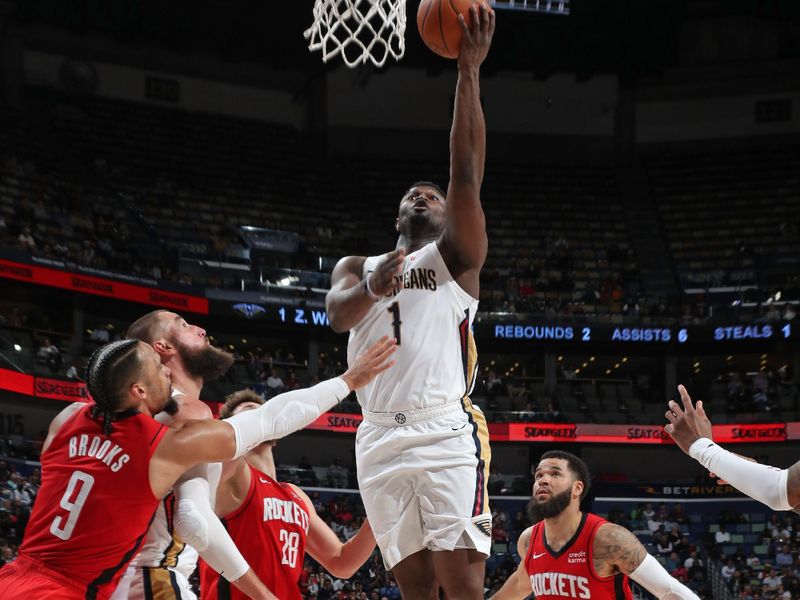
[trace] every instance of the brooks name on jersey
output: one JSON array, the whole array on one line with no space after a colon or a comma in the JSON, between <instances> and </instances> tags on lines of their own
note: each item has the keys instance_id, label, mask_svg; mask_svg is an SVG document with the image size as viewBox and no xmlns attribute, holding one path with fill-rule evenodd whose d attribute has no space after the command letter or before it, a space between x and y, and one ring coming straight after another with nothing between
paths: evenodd
<instances>
[{"instance_id":1,"label":"brooks name on jersey","mask_svg":"<svg viewBox=\"0 0 800 600\"><path fill-rule=\"evenodd\" d=\"M115 473L119 472L124 465L129 462L130 458L128 454L123 452L123 448L100 436L96 435L81 434L70 437L68 447L68 458L83 457L87 456L96 459L107 466Z\"/></svg>"}]
</instances>

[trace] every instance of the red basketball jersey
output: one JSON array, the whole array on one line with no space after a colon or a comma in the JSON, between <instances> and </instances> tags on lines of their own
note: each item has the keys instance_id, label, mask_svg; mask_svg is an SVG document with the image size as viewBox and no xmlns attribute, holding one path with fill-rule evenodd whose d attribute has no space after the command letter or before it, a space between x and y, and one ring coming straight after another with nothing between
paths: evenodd
<instances>
[{"instance_id":1,"label":"red basketball jersey","mask_svg":"<svg viewBox=\"0 0 800 600\"><path fill-rule=\"evenodd\" d=\"M533 593L537 600L545 600L567 598L580 599L605 600L610 599L633 600L627 576L622 574L604 578L598 576L594 569L593 558L593 542L597 531L606 521L598 516L585 512L579 526L571 540L558 552L552 551L545 538L545 527L542 521L533 527L531 538L525 560L525 567L531 582Z\"/></svg>"},{"instance_id":2,"label":"red basketball jersey","mask_svg":"<svg viewBox=\"0 0 800 600\"><path fill-rule=\"evenodd\" d=\"M278 482L250 465L251 482L248 493L242 505L235 511L224 517L223 521L232 539L254 571L273 594L282 600L302 600L298 584L304 563L306 540L309 524L309 514L305 502L288 484ZM203 561L201 561L201 600L244 600L248 597L231 585Z\"/></svg>"},{"instance_id":3,"label":"red basketball jersey","mask_svg":"<svg viewBox=\"0 0 800 600\"><path fill-rule=\"evenodd\" d=\"M62 425L46 451L41 454L42 481L25 534L20 554L42 562L48 567L63 574L86 588L86 598L106 598L114 591L121 576L140 547L159 502L152 494L149 479L149 461L168 428L146 415L136 412L115 421L110 436L104 436L102 421L91 417L92 404L86 404Z\"/></svg>"}]
</instances>

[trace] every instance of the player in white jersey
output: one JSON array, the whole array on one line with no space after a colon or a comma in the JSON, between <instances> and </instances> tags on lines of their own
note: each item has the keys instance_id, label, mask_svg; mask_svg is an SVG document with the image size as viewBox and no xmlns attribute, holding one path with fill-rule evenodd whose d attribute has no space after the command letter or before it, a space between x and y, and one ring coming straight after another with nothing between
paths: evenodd
<instances>
[{"instance_id":1,"label":"player in white jersey","mask_svg":"<svg viewBox=\"0 0 800 600\"><path fill-rule=\"evenodd\" d=\"M212 559L243 592L256 597L270 597L267 590L247 564L222 526L214 522L211 507L211 493L219 479L221 467L218 463L194 469L176 484L174 493L169 494L160 504L140 552L129 567L112 600L142 600L153 598L176 600L196 600L188 580L197 565L198 553L193 545L212 553ZM208 406L199 399L204 383L224 374L233 362L232 355L210 345L203 329L188 323L179 315L161 309L147 314L132 324L127 333L127 337L138 339L151 345L170 369L177 409L173 414L161 413L155 418L168 425L188 419L208 419L214 418ZM210 513L207 519L195 518L198 507L202 508L205 499ZM197 529L197 532L179 534L179 517L183 513L186 529ZM204 498L192 500L191 493L197 491L199 481ZM209 526L210 521L212 535L202 535Z\"/></svg>"},{"instance_id":2,"label":"player in white jersey","mask_svg":"<svg viewBox=\"0 0 800 600\"><path fill-rule=\"evenodd\" d=\"M331 325L336 332L350 331L348 361L381 336L393 335L397 341L396 366L357 393L365 417L356 437L356 456L359 485L366 511L387 567L393 570L404 598L437 599L440 584L448 598L483 599L485 557L489 555L491 526L486 483L490 457L485 417L468 399L476 369L476 354L470 328L478 305L480 271L486 258L488 244L480 194L485 159L485 124L480 102L479 69L488 52L494 30L494 13L489 7L473 8L470 28L462 21L464 38L459 57L453 124L450 141L451 171L447 194L429 182L414 183L401 200L396 225L399 236L395 250L379 257L344 257L335 267L326 303Z\"/></svg>"}]
</instances>

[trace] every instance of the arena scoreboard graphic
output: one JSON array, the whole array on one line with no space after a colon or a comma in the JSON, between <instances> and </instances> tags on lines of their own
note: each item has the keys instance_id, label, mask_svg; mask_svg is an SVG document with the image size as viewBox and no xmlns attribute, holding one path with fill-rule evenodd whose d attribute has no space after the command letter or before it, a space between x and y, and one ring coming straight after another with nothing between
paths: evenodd
<instances>
[{"instance_id":1,"label":"arena scoreboard graphic","mask_svg":"<svg viewBox=\"0 0 800 600\"><path fill-rule=\"evenodd\" d=\"M494 322L489 319L475 326L494 339L539 342L549 342L576 345L591 343L618 344L679 345L693 343L798 341L798 325L790 322L782 323L741 323L682 327L678 326L653 327L631 326L559 325L528 323L510 323Z\"/></svg>"}]
</instances>

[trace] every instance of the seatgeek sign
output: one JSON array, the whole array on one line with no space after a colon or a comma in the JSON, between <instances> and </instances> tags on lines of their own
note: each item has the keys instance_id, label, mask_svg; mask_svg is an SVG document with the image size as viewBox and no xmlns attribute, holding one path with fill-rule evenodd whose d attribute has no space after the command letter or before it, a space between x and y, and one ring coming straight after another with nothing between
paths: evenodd
<instances>
[{"instance_id":1,"label":"seatgeek sign","mask_svg":"<svg viewBox=\"0 0 800 600\"><path fill-rule=\"evenodd\" d=\"M180 311L202 314L208 314L209 310L207 298L118 281L113 279L76 273L52 268L21 263L0 259L0 278L10 279L88 294L123 300Z\"/></svg>"},{"instance_id":2,"label":"seatgeek sign","mask_svg":"<svg viewBox=\"0 0 800 600\"><path fill-rule=\"evenodd\" d=\"M490 440L498 442L516 442L634 444L674 444L660 425L560 423L512 423L489 423ZM0 389L37 398L70 402L90 400L85 383L33 376L5 369L0 369ZM753 424L719 424L713 426L714 440L720 443L758 443L781 442L800 439L800 422ZM363 420L360 414L330 413L322 415L305 429L335 433L354 434ZM213 412L217 414L220 404L209 402Z\"/></svg>"}]
</instances>

